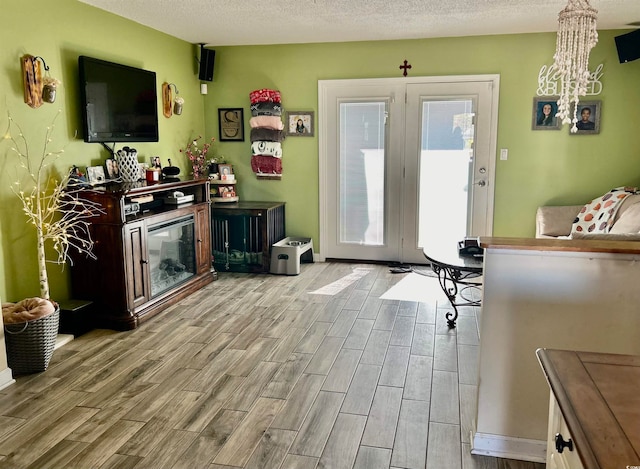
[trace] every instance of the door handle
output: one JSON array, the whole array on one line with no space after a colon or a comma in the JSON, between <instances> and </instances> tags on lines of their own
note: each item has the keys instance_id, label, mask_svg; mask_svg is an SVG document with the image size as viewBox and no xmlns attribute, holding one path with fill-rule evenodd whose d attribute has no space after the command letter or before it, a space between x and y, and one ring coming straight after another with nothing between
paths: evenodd
<instances>
[{"instance_id":1,"label":"door handle","mask_svg":"<svg viewBox=\"0 0 640 469\"><path fill-rule=\"evenodd\" d=\"M482 187L486 186L486 182L485 180L481 180L476 183L476 185L477 185L481 187Z\"/></svg>"},{"instance_id":2,"label":"door handle","mask_svg":"<svg viewBox=\"0 0 640 469\"><path fill-rule=\"evenodd\" d=\"M559 432L555 436L555 446L558 453L563 453L564 448L568 448L570 450L568 451L573 451L573 443L572 439L569 438L569 439L565 441L563 437Z\"/></svg>"}]
</instances>

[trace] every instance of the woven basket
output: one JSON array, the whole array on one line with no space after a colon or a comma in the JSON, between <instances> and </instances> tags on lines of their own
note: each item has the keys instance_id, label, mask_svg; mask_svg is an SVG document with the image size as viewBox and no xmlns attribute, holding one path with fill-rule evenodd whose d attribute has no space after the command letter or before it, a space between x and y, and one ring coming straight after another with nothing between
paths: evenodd
<instances>
[{"instance_id":1,"label":"woven basket","mask_svg":"<svg viewBox=\"0 0 640 469\"><path fill-rule=\"evenodd\" d=\"M59 307L52 314L35 320L24 323L9 324L4 326L8 364L14 375L18 375L41 372L47 369L55 347L59 324Z\"/></svg>"}]
</instances>

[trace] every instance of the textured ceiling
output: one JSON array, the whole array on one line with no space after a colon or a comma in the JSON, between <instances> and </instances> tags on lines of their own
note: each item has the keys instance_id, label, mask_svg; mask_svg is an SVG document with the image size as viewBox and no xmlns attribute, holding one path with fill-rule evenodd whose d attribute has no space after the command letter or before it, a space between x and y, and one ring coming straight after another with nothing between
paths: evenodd
<instances>
[{"instance_id":1,"label":"textured ceiling","mask_svg":"<svg viewBox=\"0 0 640 469\"><path fill-rule=\"evenodd\" d=\"M271 0L267 2L252 0L79 0L192 43L202 43L213 46L224 45L246 45L405 39L556 31L558 14L566 5L568 0L295 0ZM599 10L598 29L638 28L631 23L640 22L640 0L591 0L590 5Z\"/></svg>"}]
</instances>

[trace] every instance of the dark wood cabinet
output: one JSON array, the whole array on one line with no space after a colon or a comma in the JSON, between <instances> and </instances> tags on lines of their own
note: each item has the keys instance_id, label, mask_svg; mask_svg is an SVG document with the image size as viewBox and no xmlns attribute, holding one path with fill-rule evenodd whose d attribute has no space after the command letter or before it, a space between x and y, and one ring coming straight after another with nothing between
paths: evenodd
<instances>
[{"instance_id":1,"label":"dark wood cabinet","mask_svg":"<svg viewBox=\"0 0 640 469\"><path fill-rule=\"evenodd\" d=\"M212 252L215 266L218 271L257 272L270 272L270 261L271 245L285 238L285 202L261 202L241 201L236 203L212 204L211 209L211 232Z\"/></svg>"},{"instance_id":2,"label":"dark wood cabinet","mask_svg":"<svg viewBox=\"0 0 640 469\"><path fill-rule=\"evenodd\" d=\"M210 210L208 206L201 206L196 209L196 244L198 265L197 270L198 274L210 272L212 263L211 248L210 225Z\"/></svg>"},{"instance_id":3,"label":"dark wood cabinet","mask_svg":"<svg viewBox=\"0 0 640 469\"><path fill-rule=\"evenodd\" d=\"M74 298L94 301L95 326L124 330L136 328L139 324L215 279L211 264L209 181L202 179L148 184L144 182L111 185L98 189L85 191L84 197L98 203L106 212L92 219L90 230L94 243L95 260L80 256L74 256L72 269L72 288ZM174 197L177 190L185 198Z\"/></svg>"},{"instance_id":4,"label":"dark wood cabinet","mask_svg":"<svg viewBox=\"0 0 640 469\"><path fill-rule=\"evenodd\" d=\"M125 247L125 254L124 258L125 266L125 278L127 283L128 303L135 308L147 302L150 296L150 289L148 280L148 276L145 271L145 259L143 255L147 250L146 243L146 234L144 221L140 221L124 225Z\"/></svg>"}]
</instances>

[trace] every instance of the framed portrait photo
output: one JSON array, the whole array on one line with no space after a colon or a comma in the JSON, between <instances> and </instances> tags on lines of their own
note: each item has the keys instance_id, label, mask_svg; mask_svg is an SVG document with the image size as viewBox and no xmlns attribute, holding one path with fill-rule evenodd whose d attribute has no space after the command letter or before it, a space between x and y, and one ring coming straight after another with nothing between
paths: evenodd
<instances>
[{"instance_id":1,"label":"framed portrait photo","mask_svg":"<svg viewBox=\"0 0 640 469\"><path fill-rule=\"evenodd\" d=\"M228 164L218 164L218 170L220 177L221 180L233 179L233 176L231 176L233 173L232 165Z\"/></svg>"},{"instance_id":2,"label":"framed portrait photo","mask_svg":"<svg viewBox=\"0 0 640 469\"><path fill-rule=\"evenodd\" d=\"M116 179L120 177L119 172L118 164L116 160L114 159L107 159L105 162L105 166L104 170L106 178L109 179Z\"/></svg>"},{"instance_id":3,"label":"framed portrait photo","mask_svg":"<svg viewBox=\"0 0 640 469\"><path fill-rule=\"evenodd\" d=\"M234 141L243 142L245 138L244 135L244 125L243 108L218 108L219 118L219 141Z\"/></svg>"},{"instance_id":4,"label":"framed portrait photo","mask_svg":"<svg viewBox=\"0 0 640 469\"><path fill-rule=\"evenodd\" d=\"M314 137L314 111L286 111L286 132L287 136Z\"/></svg>"},{"instance_id":5,"label":"framed portrait photo","mask_svg":"<svg viewBox=\"0 0 640 469\"><path fill-rule=\"evenodd\" d=\"M94 185L101 184L105 182L105 174L103 166L88 166L87 169L87 179L89 183Z\"/></svg>"},{"instance_id":6,"label":"framed portrait photo","mask_svg":"<svg viewBox=\"0 0 640 469\"><path fill-rule=\"evenodd\" d=\"M561 122L556 116L558 109L557 100L560 98L556 96L550 96L546 97L534 97L533 102L532 125L532 130L560 130Z\"/></svg>"},{"instance_id":7,"label":"framed portrait photo","mask_svg":"<svg viewBox=\"0 0 640 469\"><path fill-rule=\"evenodd\" d=\"M594 101L580 101L577 106L577 117L578 121L576 125L578 129L576 133L571 133L571 126L569 126L569 131L571 135L599 134L600 130L601 113L602 105L602 101L598 100Z\"/></svg>"}]
</instances>

